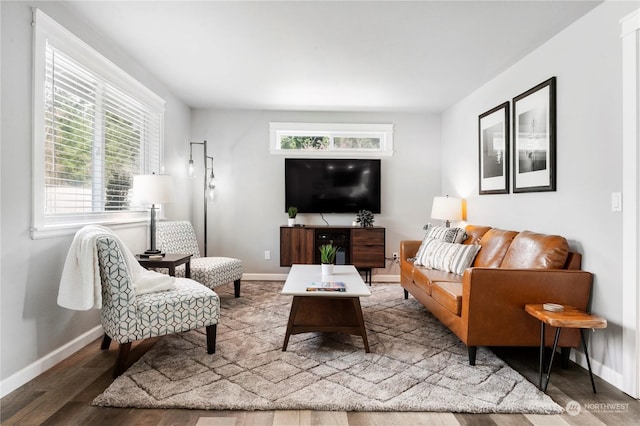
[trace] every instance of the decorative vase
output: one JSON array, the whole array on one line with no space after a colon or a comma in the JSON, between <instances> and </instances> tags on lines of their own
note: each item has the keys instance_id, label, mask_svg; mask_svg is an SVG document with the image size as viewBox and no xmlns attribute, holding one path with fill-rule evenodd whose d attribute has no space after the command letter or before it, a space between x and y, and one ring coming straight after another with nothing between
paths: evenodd
<instances>
[{"instance_id":1,"label":"decorative vase","mask_svg":"<svg viewBox=\"0 0 640 426\"><path fill-rule=\"evenodd\" d=\"M288 226L291 227L295 226L296 222L296 219L294 218L288 218Z\"/></svg>"},{"instance_id":2,"label":"decorative vase","mask_svg":"<svg viewBox=\"0 0 640 426\"><path fill-rule=\"evenodd\" d=\"M321 274L323 278L329 276L333 274L333 264L321 264Z\"/></svg>"}]
</instances>

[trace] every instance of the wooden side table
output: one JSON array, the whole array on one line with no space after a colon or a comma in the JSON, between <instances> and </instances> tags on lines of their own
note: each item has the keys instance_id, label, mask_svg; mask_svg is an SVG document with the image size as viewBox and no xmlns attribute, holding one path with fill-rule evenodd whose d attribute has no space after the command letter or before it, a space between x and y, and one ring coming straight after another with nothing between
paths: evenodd
<instances>
[{"instance_id":1,"label":"wooden side table","mask_svg":"<svg viewBox=\"0 0 640 426\"><path fill-rule=\"evenodd\" d=\"M525 311L535 318L541 321L540 359L539 362L539 388L545 393L550 379L551 370L560 334L562 328L576 328L580 329L580 334L590 376L593 392L596 393L596 389L591 368L587 347L584 335L584 328L599 329L607 327L607 320L598 316L589 314L572 306L563 305L563 311L549 311L544 309L542 304L525 304ZM551 358L546 376L546 380L543 387L543 364L545 336L545 324L550 326L557 327L555 335Z\"/></svg>"},{"instance_id":2,"label":"wooden side table","mask_svg":"<svg viewBox=\"0 0 640 426\"><path fill-rule=\"evenodd\" d=\"M147 269L152 268L167 268L170 276L175 276L175 271L176 267L182 264L185 264L185 278L190 278L190 260L192 256L191 254L175 254L167 253L163 258L154 258L142 257L139 255L134 256L140 265Z\"/></svg>"}]
</instances>

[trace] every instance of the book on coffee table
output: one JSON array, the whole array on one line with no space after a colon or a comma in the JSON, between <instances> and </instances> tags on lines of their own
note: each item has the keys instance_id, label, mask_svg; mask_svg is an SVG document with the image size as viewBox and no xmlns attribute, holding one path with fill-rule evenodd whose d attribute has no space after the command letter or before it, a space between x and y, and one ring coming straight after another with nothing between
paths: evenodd
<instances>
[{"instance_id":1,"label":"book on coffee table","mask_svg":"<svg viewBox=\"0 0 640 426\"><path fill-rule=\"evenodd\" d=\"M312 282L307 286L306 291L310 292L311 291L331 291L346 292L346 284L343 282Z\"/></svg>"}]
</instances>

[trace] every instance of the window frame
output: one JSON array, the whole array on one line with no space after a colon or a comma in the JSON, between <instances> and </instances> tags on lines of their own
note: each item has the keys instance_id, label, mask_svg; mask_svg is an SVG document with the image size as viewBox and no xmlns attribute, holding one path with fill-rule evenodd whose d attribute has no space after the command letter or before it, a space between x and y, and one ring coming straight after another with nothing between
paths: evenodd
<instances>
[{"instance_id":1,"label":"window frame","mask_svg":"<svg viewBox=\"0 0 640 426\"><path fill-rule=\"evenodd\" d=\"M393 133L394 125L386 123L363 124L347 123L313 123L291 122L270 122L270 153L274 155L284 155L292 157L321 157L325 156L338 157L365 158L387 156L393 156ZM330 138L329 148L325 150L287 149L280 148L282 137L291 136L307 136L305 135L324 136ZM334 147L333 139L339 137L380 137L381 145L379 149L338 149Z\"/></svg>"},{"instance_id":2,"label":"window frame","mask_svg":"<svg viewBox=\"0 0 640 426\"><path fill-rule=\"evenodd\" d=\"M78 229L87 224L100 224L104 225L125 224L137 226L141 223L148 221L149 215L148 209L134 207L126 211L108 211L68 214L45 215L45 104L46 54L47 42L90 71L144 105L158 113L158 164L150 165L144 160L145 173L162 172L164 144L164 121L165 101L101 54L40 10L36 9L33 14L33 115L32 190L32 218L31 235L32 239L45 238L73 234Z\"/></svg>"}]
</instances>

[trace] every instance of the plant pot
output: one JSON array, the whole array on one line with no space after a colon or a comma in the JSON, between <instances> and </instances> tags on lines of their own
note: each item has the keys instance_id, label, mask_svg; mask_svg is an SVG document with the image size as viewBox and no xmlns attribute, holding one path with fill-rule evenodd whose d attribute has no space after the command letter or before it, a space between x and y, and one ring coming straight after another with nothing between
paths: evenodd
<instances>
[{"instance_id":1,"label":"plant pot","mask_svg":"<svg viewBox=\"0 0 640 426\"><path fill-rule=\"evenodd\" d=\"M333 275L333 264L321 264L321 274L323 278L328 276Z\"/></svg>"},{"instance_id":2,"label":"plant pot","mask_svg":"<svg viewBox=\"0 0 640 426\"><path fill-rule=\"evenodd\" d=\"M288 218L288 226L291 227L295 226L296 222L296 219L294 218Z\"/></svg>"}]
</instances>

